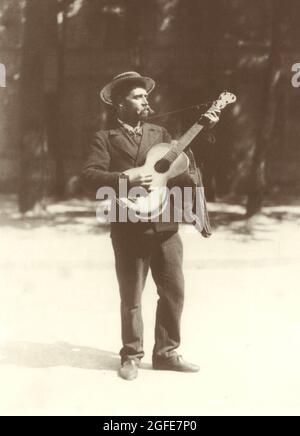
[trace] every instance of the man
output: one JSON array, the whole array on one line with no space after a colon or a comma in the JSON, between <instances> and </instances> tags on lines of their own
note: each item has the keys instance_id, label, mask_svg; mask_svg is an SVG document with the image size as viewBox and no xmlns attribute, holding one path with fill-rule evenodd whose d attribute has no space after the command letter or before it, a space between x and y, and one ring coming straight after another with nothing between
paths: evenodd
<instances>
[{"instance_id":1,"label":"man","mask_svg":"<svg viewBox=\"0 0 300 436\"><path fill-rule=\"evenodd\" d=\"M121 300L121 323L123 347L120 352L121 360L120 376L128 381L137 377L140 362L144 355L143 346L143 322L141 312L141 298L147 275L150 268L159 296L157 306L155 332L155 341L152 357L153 368L157 370L170 370L186 372L198 372L200 367L184 360L177 352L180 342L180 325L184 296L184 279L182 269L182 244L178 231L178 223L171 220L167 222L121 222L111 223L111 235L115 258L115 264ZM171 137L164 128L146 122L151 110L148 101L148 95L155 86L154 80L134 72L126 72L117 76L101 90L100 95L105 103L114 107L116 116L116 128L97 132L91 144L89 155L83 169L83 175L89 184L95 191L102 186L112 187L117 191L121 179L127 179L129 187L140 186L146 189L150 186L152 179L151 175L126 176L122 173L129 168L142 166L147 153L152 146L159 143L171 143ZM178 177L180 184L188 185L196 184L190 174L186 173ZM208 121L212 127L219 119L216 113L208 114Z\"/></svg>"}]
</instances>

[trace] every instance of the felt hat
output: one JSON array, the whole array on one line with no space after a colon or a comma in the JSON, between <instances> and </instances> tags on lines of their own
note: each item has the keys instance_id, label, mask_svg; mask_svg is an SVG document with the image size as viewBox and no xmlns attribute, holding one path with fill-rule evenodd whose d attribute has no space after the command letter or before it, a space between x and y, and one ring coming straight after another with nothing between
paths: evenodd
<instances>
[{"instance_id":1,"label":"felt hat","mask_svg":"<svg viewBox=\"0 0 300 436\"><path fill-rule=\"evenodd\" d=\"M123 87L128 85L131 83L135 85L143 87L149 93L154 89L155 85L155 81L151 78L142 76L139 73L132 71L128 72L125 72L118 75L113 78L112 81L105 85L100 92L100 97L106 104L113 105L113 96L118 94L118 90L124 89Z\"/></svg>"}]
</instances>

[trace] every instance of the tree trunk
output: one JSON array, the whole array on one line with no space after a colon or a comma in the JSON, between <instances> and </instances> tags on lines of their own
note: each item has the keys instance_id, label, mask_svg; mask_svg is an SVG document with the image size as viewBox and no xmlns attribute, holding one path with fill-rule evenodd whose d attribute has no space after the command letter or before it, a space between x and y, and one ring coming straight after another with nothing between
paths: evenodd
<instances>
[{"instance_id":1,"label":"tree trunk","mask_svg":"<svg viewBox=\"0 0 300 436\"><path fill-rule=\"evenodd\" d=\"M47 155L47 139L45 121L44 80L44 65L46 37L45 27L45 2L38 0L27 0L26 4L24 30L23 50L21 75L21 159L19 201L20 212L24 213L33 209L42 202L44 195L45 160Z\"/></svg>"},{"instance_id":2,"label":"tree trunk","mask_svg":"<svg viewBox=\"0 0 300 436\"><path fill-rule=\"evenodd\" d=\"M281 30L281 21L283 14L283 6L281 0L274 0L272 4L272 17L271 40L268 64L263 87L261 109L262 107L260 118L261 122L257 134L250 178L249 191L247 200L246 213L248 217L252 216L261 210L266 183L265 171L266 163L266 154L272 141L276 113L277 99L277 90L281 75L280 56Z\"/></svg>"},{"instance_id":3,"label":"tree trunk","mask_svg":"<svg viewBox=\"0 0 300 436\"><path fill-rule=\"evenodd\" d=\"M26 0L23 45L22 72L21 137L21 172L19 195L19 207L21 212L25 213L34 209L42 210L46 195L50 193L50 186L55 178L54 194L63 194L64 181L61 154L61 140L60 135L61 127L59 121L61 96L63 85L63 39L59 40L57 21L57 13L71 5L75 0L66 0L59 3L55 0ZM57 73L56 84L49 89L49 84L46 80L48 54L56 56Z\"/></svg>"}]
</instances>

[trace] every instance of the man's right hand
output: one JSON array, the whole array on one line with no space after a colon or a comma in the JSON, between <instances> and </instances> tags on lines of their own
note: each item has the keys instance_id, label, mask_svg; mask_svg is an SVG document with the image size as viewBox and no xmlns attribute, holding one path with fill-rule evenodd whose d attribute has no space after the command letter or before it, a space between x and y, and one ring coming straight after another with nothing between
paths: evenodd
<instances>
[{"instance_id":1,"label":"man's right hand","mask_svg":"<svg viewBox=\"0 0 300 436\"><path fill-rule=\"evenodd\" d=\"M135 175L128 175L129 181L129 188L136 186L140 186L146 189L147 190L149 189L153 180L153 179L152 175L145 175L137 174Z\"/></svg>"}]
</instances>

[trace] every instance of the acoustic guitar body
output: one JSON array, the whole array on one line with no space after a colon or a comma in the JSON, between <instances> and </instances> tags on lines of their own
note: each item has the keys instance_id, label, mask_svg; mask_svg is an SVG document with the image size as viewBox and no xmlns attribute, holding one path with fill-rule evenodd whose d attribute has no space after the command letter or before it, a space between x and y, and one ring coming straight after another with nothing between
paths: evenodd
<instances>
[{"instance_id":1,"label":"acoustic guitar body","mask_svg":"<svg viewBox=\"0 0 300 436\"><path fill-rule=\"evenodd\" d=\"M186 154L183 152L171 163L164 161L164 157L170 149L170 144L165 143L161 143L152 147L147 154L145 162L143 166L131 168L125 171L124 174L129 175L152 175L153 180L148 191L140 187L135 187L131 188L130 193L127 197L120 196L118 200L119 204L128 208L135 213L137 218L148 221L160 215L165 207L165 203L168 199L166 187L169 180L183 173L189 166L189 160Z\"/></svg>"}]
</instances>

